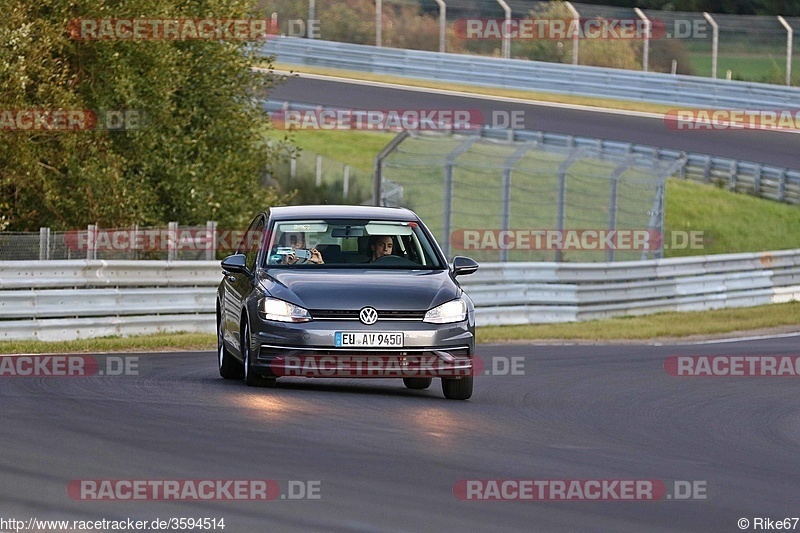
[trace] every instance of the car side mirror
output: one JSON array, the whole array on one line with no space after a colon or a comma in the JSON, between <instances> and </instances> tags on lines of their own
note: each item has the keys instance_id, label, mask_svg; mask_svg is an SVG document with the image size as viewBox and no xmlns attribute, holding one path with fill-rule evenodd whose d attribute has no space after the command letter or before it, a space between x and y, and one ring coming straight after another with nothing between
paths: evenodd
<instances>
[{"instance_id":1,"label":"car side mirror","mask_svg":"<svg viewBox=\"0 0 800 533\"><path fill-rule=\"evenodd\" d=\"M222 260L221 265L223 270L227 273L248 273L245 263L246 256L243 254L234 254L229 256Z\"/></svg>"},{"instance_id":2,"label":"car side mirror","mask_svg":"<svg viewBox=\"0 0 800 533\"><path fill-rule=\"evenodd\" d=\"M453 260L453 272L454 276L463 275L468 275L474 273L479 267L478 263L472 259L467 257L461 256L456 256Z\"/></svg>"}]
</instances>

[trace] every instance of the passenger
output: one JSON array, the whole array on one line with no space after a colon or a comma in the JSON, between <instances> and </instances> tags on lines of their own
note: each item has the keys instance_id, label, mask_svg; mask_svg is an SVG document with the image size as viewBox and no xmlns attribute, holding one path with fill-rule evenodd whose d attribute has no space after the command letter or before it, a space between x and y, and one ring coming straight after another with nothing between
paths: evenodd
<instances>
[{"instance_id":1,"label":"passenger","mask_svg":"<svg viewBox=\"0 0 800 533\"><path fill-rule=\"evenodd\" d=\"M324 264L324 261L321 253L315 248L309 250L311 257L307 259L303 258L303 260L294 254L285 255L285 264L293 265L298 263L301 264L307 263ZM290 239L291 246L293 250L302 249L306 249L306 244L303 236L297 237L292 235Z\"/></svg>"}]
</instances>

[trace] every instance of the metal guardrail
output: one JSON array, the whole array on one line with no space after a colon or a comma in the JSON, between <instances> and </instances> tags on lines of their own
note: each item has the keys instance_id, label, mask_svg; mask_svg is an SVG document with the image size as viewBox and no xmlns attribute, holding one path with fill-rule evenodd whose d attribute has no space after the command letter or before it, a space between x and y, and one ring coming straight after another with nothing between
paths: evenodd
<instances>
[{"instance_id":1,"label":"metal guardrail","mask_svg":"<svg viewBox=\"0 0 800 533\"><path fill-rule=\"evenodd\" d=\"M462 278L462 285L475 302L478 325L495 325L574 321L669 311L688 311L758 305L800 299L800 249L770 252L734 254L615 263L484 263L475 275ZM0 340L64 340L102 336L184 331L214 333L215 291L222 274L218 261L78 261L0 262Z\"/></svg>"},{"instance_id":2,"label":"metal guardrail","mask_svg":"<svg viewBox=\"0 0 800 533\"><path fill-rule=\"evenodd\" d=\"M619 155L642 155L666 161L677 161L686 157L686 163L681 172L681 178L703 183L713 183L734 191L762 197L768 199L796 204L800 204L800 170L786 168L698 153L690 153L627 142L539 131L514 130L481 128L479 134L485 137L506 140L537 142L545 146L564 147L591 147L603 153ZM271 113L289 110L310 111L330 110L335 108L283 101L269 100L263 102L264 110Z\"/></svg>"},{"instance_id":3,"label":"metal guardrail","mask_svg":"<svg viewBox=\"0 0 800 533\"><path fill-rule=\"evenodd\" d=\"M758 83L701 78L692 76L647 72L637 72L611 68L595 67L401 49L384 48L319 40L283 37L267 41L260 49L266 55L274 55L280 63L342 69L389 75L482 86L555 93L560 94L639 101L669 105L731 109L794 109L800 99L800 88Z\"/></svg>"}]
</instances>

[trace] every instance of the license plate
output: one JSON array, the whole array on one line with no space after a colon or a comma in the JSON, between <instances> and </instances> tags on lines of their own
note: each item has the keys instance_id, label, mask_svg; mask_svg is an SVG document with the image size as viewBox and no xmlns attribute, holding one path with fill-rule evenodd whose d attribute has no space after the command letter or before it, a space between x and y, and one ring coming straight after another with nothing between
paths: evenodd
<instances>
[{"instance_id":1,"label":"license plate","mask_svg":"<svg viewBox=\"0 0 800 533\"><path fill-rule=\"evenodd\" d=\"M404 336L402 332L335 332L335 347L403 347Z\"/></svg>"}]
</instances>

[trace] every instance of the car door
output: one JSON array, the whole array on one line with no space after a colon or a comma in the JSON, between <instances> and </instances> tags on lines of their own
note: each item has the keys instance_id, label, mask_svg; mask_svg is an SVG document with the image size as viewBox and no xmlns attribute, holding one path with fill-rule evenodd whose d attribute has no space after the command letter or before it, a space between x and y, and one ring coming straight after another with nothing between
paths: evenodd
<instances>
[{"instance_id":1,"label":"car door","mask_svg":"<svg viewBox=\"0 0 800 533\"><path fill-rule=\"evenodd\" d=\"M225 297L226 337L230 346L235 353L241 354L240 343L241 317L248 297L254 289L256 266L262 241L265 224L264 215L260 215L253 220L236 252L245 254L245 265L248 273L229 273L225 279Z\"/></svg>"}]
</instances>

